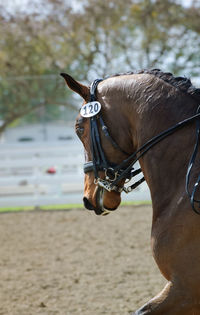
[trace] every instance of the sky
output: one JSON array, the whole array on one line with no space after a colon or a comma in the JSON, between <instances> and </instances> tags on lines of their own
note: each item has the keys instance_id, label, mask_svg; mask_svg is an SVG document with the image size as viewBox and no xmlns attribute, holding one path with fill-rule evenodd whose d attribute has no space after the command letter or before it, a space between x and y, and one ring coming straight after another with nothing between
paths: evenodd
<instances>
[{"instance_id":1,"label":"sky","mask_svg":"<svg viewBox=\"0 0 200 315\"><path fill-rule=\"evenodd\" d=\"M6 3L7 7L10 9L14 9L15 7L26 6L28 2L28 0L7 0ZM2 0L0 0L1 3L3 4L4 1Z\"/></svg>"},{"instance_id":2,"label":"sky","mask_svg":"<svg viewBox=\"0 0 200 315\"><path fill-rule=\"evenodd\" d=\"M23 11L25 8L26 12L28 8L29 10L32 4L33 5L42 2L39 0L0 0L0 4L2 4L2 5L6 3L6 7L9 12L11 12L16 9L19 9ZM76 10L76 6L78 8L81 6L76 4L77 0L72 0L74 1L70 1L71 4L74 9Z\"/></svg>"},{"instance_id":3,"label":"sky","mask_svg":"<svg viewBox=\"0 0 200 315\"><path fill-rule=\"evenodd\" d=\"M0 0L0 4L4 4L6 1L6 5L9 11L11 10L11 11L16 8L18 8L18 9L27 7L30 2L30 0ZM192 0L176 0L181 3L185 6L187 7L188 6L191 4ZM34 3L38 3L41 1L39 0L32 0L31 2ZM73 0L72 2L76 7L76 1Z\"/></svg>"}]
</instances>

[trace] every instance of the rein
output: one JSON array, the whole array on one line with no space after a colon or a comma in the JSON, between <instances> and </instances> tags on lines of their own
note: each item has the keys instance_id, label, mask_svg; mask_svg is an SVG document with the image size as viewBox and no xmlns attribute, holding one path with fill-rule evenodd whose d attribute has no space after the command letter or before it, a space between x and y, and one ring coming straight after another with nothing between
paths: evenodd
<instances>
[{"instance_id":1,"label":"rein","mask_svg":"<svg viewBox=\"0 0 200 315\"><path fill-rule=\"evenodd\" d=\"M200 106L199 106L196 114L176 124L152 138L142 145L137 151L130 155L119 147L120 146L113 140L108 131L108 129L101 116L101 112L94 116L89 118L90 120L90 136L92 157L92 161L86 162L84 165L84 174L93 171L95 178L94 183L100 187L110 192L115 191L121 193L122 191L129 193L143 182L146 181L144 177L127 187L123 186L119 186L120 181L125 180L125 183L133 178L143 171L139 167L139 169L134 170L135 163L150 149L165 138L191 122L196 121L196 140L192 156L189 162L188 169L186 175L186 193L188 194L192 208L197 214L200 214L200 210L196 209L196 204L198 204L198 208L200 209L200 200L195 200L195 195L200 182L200 174L198 177L196 182L193 187L192 192L189 191L190 178L192 169L193 168L198 150L200 135ZM102 148L101 143L98 124L100 127L104 134L114 147L129 157L125 159L117 165L108 161ZM102 79L97 79L92 84L90 88L90 102L96 101L96 90L98 83L102 81ZM99 171L105 171L105 179L101 179L98 175Z\"/></svg>"}]
</instances>

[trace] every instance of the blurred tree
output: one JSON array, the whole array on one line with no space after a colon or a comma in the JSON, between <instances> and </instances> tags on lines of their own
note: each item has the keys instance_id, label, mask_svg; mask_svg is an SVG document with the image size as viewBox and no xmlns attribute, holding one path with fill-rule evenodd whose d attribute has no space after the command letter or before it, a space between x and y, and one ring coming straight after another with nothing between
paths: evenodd
<instances>
[{"instance_id":1,"label":"blurred tree","mask_svg":"<svg viewBox=\"0 0 200 315\"><path fill-rule=\"evenodd\" d=\"M38 107L46 106L51 116L58 116L59 106L64 105L69 108L76 108L75 104L71 95L64 87L64 82L59 77L59 72L65 71L72 74L76 77L87 82L98 76L102 77L112 73L152 67L159 67L165 70L180 74L199 76L200 70L200 30L199 26L200 0L194 0L190 6L182 6L181 1L163 0L111 0L107 1L97 0L77 0L72 2L68 0L40 0L40 2L31 2L28 10L8 12L5 5L0 5L0 118L3 122L0 131L16 118L21 117ZM57 112L49 109L55 104L59 105Z\"/></svg>"},{"instance_id":2,"label":"blurred tree","mask_svg":"<svg viewBox=\"0 0 200 315\"><path fill-rule=\"evenodd\" d=\"M63 88L63 82L59 75L59 69L56 65L56 59L54 54L55 50L53 43L54 39L51 38L51 31L46 19L34 13L30 15L20 13L12 15L7 13L6 10L1 10L0 23L0 105L0 118L1 122L0 133L11 123L16 119L24 116L36 109L45 106L47 110L51 112L52 117L58 116L59 110L59 106L63 105L75 110L76 108L73 104L68 102L70 92ZM50 110L51 105L58 105L55 111Z\"/></svg>"},{"instance_id":3,"label":"blurred tree","mask_svg":"<svg viewBox=\"0 0 200 315\"><path fill-rule=\"evenodd\" d=\"M187 8L171 0L128 0L124 3L119 0L111 0L107 3L100 0L86 0L82 14L82 32L85 31L85 37L90 35L91 39L89 47L82 44L82 48L86 54L88 49L94 51L92 64L89 71L96 72L100 75L108 74L112 71L118 71L131 70L143 68L160 67L168 71L170 70L177 74L183 72L192 75L199 75L200 69L200 35L197 28L199 24L200 1L196 1L195 11L199 12L195 14L191 13L191 19L189 19L189 13L193 7ZM82 37L84 42L84 35ZM194 18L193 24L191 23Z\"/></svg>"}]
</instances>

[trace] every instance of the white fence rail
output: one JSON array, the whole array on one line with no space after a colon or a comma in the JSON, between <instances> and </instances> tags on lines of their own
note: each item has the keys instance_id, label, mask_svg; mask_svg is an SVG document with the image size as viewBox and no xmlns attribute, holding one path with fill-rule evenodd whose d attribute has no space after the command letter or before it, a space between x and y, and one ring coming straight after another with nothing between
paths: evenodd
<instances>
[{"instance_id":1,"label":"white fence rail","mask_svg":"<svg viewBox=\"0 0 200 315\"><path fill-rule=\"evenodd\" d=\"M68 144L47 143L29 144L0 145L0 207L25 206L37 206L55 204L78 203L82 203L83 185L83 173L82 168L84 156L82 148L79 143L71 143L69 140ZM124 199L146 200L150 199L149 193L146 185L142 185L142 187ZM53 168L56 172L54 174L50 174L46 171Z\"/></svg>"},{"instance_id":2,"label":"white fence rail","mask_svg":"<svg viewBox=\"0 0 200 315\"><path fill-rule=\"evenodd\" d=\"M55 143L45 144L41 143L36 145L30 144L0 145L0 206L37 206L47 204L62 204L74 202L81 202L80 194L82 196L83 184L83 174L82 170L83 154L81 147L77 144L63 144L62 146ZM50 168L54 168L56 172L52 174L47 172ZM77 201L78 194L79 196Z\"/></svg>"}]
</instances>

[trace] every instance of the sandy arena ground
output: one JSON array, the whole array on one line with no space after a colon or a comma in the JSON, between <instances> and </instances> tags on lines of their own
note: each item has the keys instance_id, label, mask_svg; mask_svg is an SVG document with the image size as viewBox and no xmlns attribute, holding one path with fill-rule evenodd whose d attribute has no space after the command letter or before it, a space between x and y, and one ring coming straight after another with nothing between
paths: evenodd
<instances>
[{"instance_id":1,"label":"sandy arena ground","mask_svg":"<svg viewBox=\"0 0 200 315\"><path fill-rule=\"evenodd\" d=\"M47 315L126 315L140 306L163 288L165 282L153 260L150 248L151 206L140 206L138 207L122 207L113 213L105 217L97 217L94 213L83 210L42 212L38 211L32 212L6 213L0 214L0 315L34 315L38 314Z\"/></svg>"}]
</instances>

